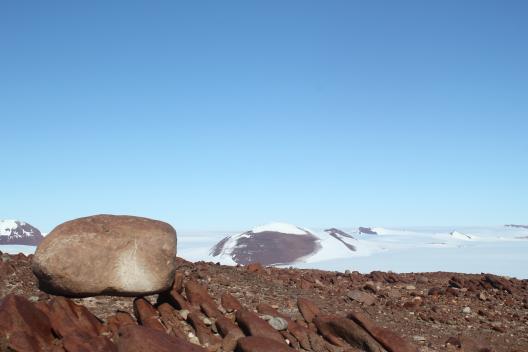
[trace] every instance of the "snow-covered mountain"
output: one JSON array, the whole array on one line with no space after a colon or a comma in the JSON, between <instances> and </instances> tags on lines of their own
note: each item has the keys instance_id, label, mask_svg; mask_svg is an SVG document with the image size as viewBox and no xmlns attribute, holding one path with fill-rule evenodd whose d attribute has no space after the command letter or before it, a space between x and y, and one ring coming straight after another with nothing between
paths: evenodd
<instances>
[{"instance_id":1,"label":"snow-covered mountain","mask_svg":"<svg viewBox=\"0 0 528 352\"><path fill-rule=\"evenodd\" d=\"M288 224L280 223L273 223L256 227L249 231L244 232L240 234L226 237L211 248L210 255L225 262L231 261L238 264L246 264L254 262L259 262L264 265L281 264L286 264L295 262L318 251L320 247L319 242L319 238L309 231L300 227Z\"/></svg>"},{"instance_id":2,"label":"snow-covered mountain","mask_svg":"<svg viewBox=\"0 0 528 352\"><path fill-rule=\"evenodd\" d=\"M0 220L0 245L28 245L35 246L39 244L43 238L42 234L38 229L27 223L21 221L13 220Z\"/></svg>"},{"instance_id":3,"label":"snow-covered mountain","mask_svg":"<svg viewBox=\"0 0 528 352\"><path fill-rule=\"evenodd\" d=\"M265 265L289 264L308 261L314 256L330 256L337 251L351 254L356 251L357 239L345 232L335 228L327 229L324 235L317 235L312 231L293 225L281 223L273 223L256 227L240 234L226 237L212 247L209 254L217 260L227 263L247 264L253 262L259 262Z\"/></svg>"}]
</instances>

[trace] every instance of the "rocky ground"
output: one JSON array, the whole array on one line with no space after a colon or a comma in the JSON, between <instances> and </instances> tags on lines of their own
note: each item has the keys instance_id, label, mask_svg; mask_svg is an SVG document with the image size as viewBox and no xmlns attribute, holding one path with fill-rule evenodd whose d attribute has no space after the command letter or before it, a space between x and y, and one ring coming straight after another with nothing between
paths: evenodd
<instances>
[{"instance_id":1,"label":"rocky ground","mask_svg":"<svg viewBox=\"0 0 528 352\"><path fill-rule=\"evenodd\" d=\"M255 264L237 267L231 267L202 262L192 263L180 259L172 292L137 299L132 297L96 297L68 299L41 292L31 270L31 256L0 254L0 351L234 351L249 352L272 351L402 351L528 351L528 281L483 274L477 275L442 273L399 274L375 272L365 275L354 272L345 273L311 270L268 268Z\"/></svg>"}]
</instances>

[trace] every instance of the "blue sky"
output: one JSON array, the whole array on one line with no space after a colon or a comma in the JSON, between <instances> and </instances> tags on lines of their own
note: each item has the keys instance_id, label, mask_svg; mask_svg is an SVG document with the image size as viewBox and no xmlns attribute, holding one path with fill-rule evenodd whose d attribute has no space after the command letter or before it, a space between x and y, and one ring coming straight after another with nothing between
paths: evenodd
<instances>
[{"instance_id":1,"label":"blue sky","mask_svg":"<svg viewBox=\"0 0 528 352\"><path fill-rule=\"evenodd\" d=\"M528 170L528 4L523 1L347 1L113 1L2 1L0 7L0 118L1 147L0 218L24 219L45 231L66 220L96 213L136 214L168 221L178 229L242 229L271 221L284 221L306 226L386 225L482 225L527 222Z\"/></svg>"}]
</instances>

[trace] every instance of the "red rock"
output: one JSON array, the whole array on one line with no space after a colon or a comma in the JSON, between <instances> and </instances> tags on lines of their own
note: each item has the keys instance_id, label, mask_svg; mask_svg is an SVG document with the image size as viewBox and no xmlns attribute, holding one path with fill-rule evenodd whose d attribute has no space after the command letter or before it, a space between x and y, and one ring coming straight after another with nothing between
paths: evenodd
<instances>
[{"instance_id":1,"label":"red rock","mask_svg":"<svg viewBox=\"0 0 528 352\"><path fill-rule=\"evenodd\" d=\"M350 319L334 316L317 316L314 321L321 335L332 344L341 347L348 347L350 346L363 349L368 352L385 352L385 350L372 336L356 323Z\"/></svg>"},{"instance_id":2,"label":"red rock","mask_svg":"<svg viewBox=\"0 0 528 352\"><path fill-rule=\"evenodd\" d=\"M445 292L445 290L439 287L433 287L429 289L428 294L428 295L432 296L436 296L443 295Z\"/></svg>"},{"instance_id":3,"label":"red rock","mask_svg":"<svg viewBox=\"0 0 528 352\"><path fill-rule=\"evenodd\" d=\"M281 343L285 344L284 340L281 334L279 333L265 321L261 319L254 313L244 309L237 311L236 316L236 320L239 326L246 335L263 337L271 339Z\"/></svg>"},{"instance_id":4,"label":"red rock","mask_svg":"<svg viewBox=\"0 0 528 352\"><path fill-rule=\"evenodd\" d=\"M492 352L492 350L485 342L476 340L467 336L463 335L461 335L457 338L460 342L461 347L462 351L467 352Z\"/></svg>"},{"instance_id":5,"label":"red rock","mask_svg":"<svg viewBox=\"0 0 528 352\"><path fill-rule=\"evenodd\" d=\"M6 262L3 262L1 259L0 262L0 279L2 280L8 276L15 272L15 270L12 266L12 265Z\"/></svg>"},{"instance_id":6,"label":"red rock","mask_svg":"<svg viewBox=\"0 0 528 352\"><path fill-rule=\"evenodd\" d=\"M511 283L507 280L499 276L488 274L484 276L484 281L489 283L490 284L495 288L500 290L504 290L511 294L513 291Z\"/></svg>"},{"instance_id":7,"label":"red rock","mask_svg":"<svg viewBox=\"0 0 528 352\"><path fill-rule=\"evenodd\" d=\"M373 281L380 282L395 283L399 281L398 277L393 274L378 271L374 271L369 274L369 276Z\"/></svg>"},{"instance_id":8,"label":"red rock","mask_svg":"<svg viewBox=\"0 0 528 352\"><path fill-rule=\"evenodd\" d=\"M228 312L232 312L237 310L242 309L242 305L240 303L235 297L228 293L224 293L221 297L221 304L224 309Z\"/></svg>"},{"instance_id":9,"label":"red rock","mask_svg":"<svg viewBox=\"0 0 528 352\"><path fill-rule=\"evenodd\" d=\"M73 333L68 335L62 340L64 348L67 352L116 352L117 348L107 337L101 336L96 336L96 337L80 333Z\"/></svg>"},{"instance_id":10,"label":"red rock","mask_svg":"<svg viewBox=\"0 0 528 352\"><path fill-rule=\"evenodd\" d=\"M264 270L263 266L259 263L251 263L245 266L247 271L250 272L254 273L261 272Z\"/></svg>"},{"instance_id":11,"label":"red rock","mask_svg":"<svg viewBox=\"0 0 528 352\"><path fill-rule=\"evenodd\" d=\"M229 332L234 331L239 332L243 335L242 331L240 329L234 322L227 318L223 316L222 316L217 319L215 323L219 334L223 337L225 337Z\"/></svg>"},{"instance_id":12,"label":"red rock","mask_svg":"<svg viewBox=\"0 0 528 352\"><path fill-rule=\"evenodd\" d=\"M177 336L182 338L186 338L186 335L182 328L181 317L173 307L167 303L164 303L157 307L160 314L160 318L163 324L166 328L168 333L171 335Z\"/></svg>"},{"instance_id":13,"label":"red rock","mask_svg":"<svg viewBox=\"0 0 528 352\"><path fill-rule=\"evenodd\" d=\"M311 349L311 345L309 336L311 332L308 328L304 327L297 323L293 322L292 322L288 324L288 332L290 332L297 340L302 348L306 350L310 350Z\"/></svg>"},{"instance_id":14,"label":"red rock","mask_svg":"<svg viewBox=\"0 0 528 352\"><path fill-rule=\"evenodd\" d=\"M368 306L373 305L375 304L376 300L376 296L372 294L358 290L353 290L349 292L348 291L347 295L349 298L353 300Z\"/></svg>"},{"instance_id":15,"label":"red rock","mask_svg":"<svg viewBox=\"0 0 528 352\"><path fill-rule=\"evenodd\" d=\"M418 349L392 331L388 329L380 327L372 321L364 314L360 312L353 312L348 315L348 318L352 320L362 327L384 347L390 352L417 352Z\"/></svg>"},{"instance_id":16,"label":"red rock","mask_svg":"<svg viewBox=\"0 0 528 352\"><path fill-rule=\"evenodd\" d=\"M188 300L193 306L200 307L201 304L206 303L216 308L216 304L209 294L206 287L201 285L194 281L188 281L185 286L185 292Z\"/></svg>"},{"instance_id":17,"label":"red rock","mask_svg":"<svg viewBox=\"0 0 528 352\"><path fill-rule=\"evenodd\" d=\"M299 283L299 287L302 289L309 289L313 288L314 285L308 281L304 279L301 279Z\"/></svg>"},{"instance_id":18,"label":"red rock","mask_svg":"<svg viewBox=\"0 0 528 352\"><path fill-rule=\"evenodd\" d=\"M165 292L159 295L158 302L159 304L166 302L170 304L175 308L179 310L185 309L187 310L191 310L192 308L189 302L179 293L175 290L174 289L169 292Z\"/></svg>"},{"instance_id":19,"label":"red rock","mask_svg":"<svg viewBox=\"0 0 528 352\"><path fill-rule=\"evenodd\" d=\"M107 319L107 326L108 330L112 333L112 336L117 336L117 333L120 327L128 325L136 325L136 321L129 313L118 311Z\"/></svg>"},{"instance_id":20,"label":"red rock","mask_svg":"<svg viewBox=\"0 0 528 352\"><path fill-rule=\"evenodd\" d=\"M289 331L285 330L287 331L280 331L280 332L283 336L284 339L289 341L289 345L298 351L301 347L299 342Z\"/></svg>"},{"instance_id":21,"label":"red rock","mask_svg":"<svg viewBox=\"0 0 528 352\"><path fill-rule=\"evenodd\" d=\"M297 301L298 308L303 317L307 323L311 323L316 316L320 314L320 311L318 307L311 301L305 298L299 297Z\"/></svg>"},{"instance_id":22,"label":"red rock","mask_svg":"<svg viewBox=\"0 0 528 352\"><path fill-rule=\"evenodd\" d=\"M237 351L244 352L269 352L271 351L276 352L292 352L296 350L294 350L283 343L278 342L272 339L256 336L252 336L239 339L237 346Z\"/></svg>"},{"instance_id":23,"label":"red rock","mask_svg":"<svg viewBox=\"0 0 528 352\"><path fill-rule=\"evenodd\" d=\"M172 287L172 291L173 290L181 294L183 291L183 282L185 277L184 273L178 271L175 273L174 282Z\"/></svg>"},{"instance_id":24,"label":"red rock","mask_svg":"<svg viewBox=\"0 0 528 352\"><path fill-rule=\"evenodd\" d=\"M241 329L233 322L229 319L223 316L220 316L215 323L218 331L220 335L224 338L222 342L222 347L224 351L232 351L235 349L238 339L239 339L245 336Z\"/></svg>"},{"instance_id":25,"label":"red rock","mask_svg":"<svg viewBox=\"0 0 528 352\"><path fill-rule=\"evenodd\" d=\"M203 316L200 316L200 314L195 312L191 312L188 316L188 320L195 330L197 336L201 344L211 346L220 346L222 340L217 336L213 335L209 327L206 326L203 321Z\"/></svg>"},{"instance_id":26,"label":"red rock","mask_svg":"<svg viewBox=\"0 0 528 352\"><path fill-rule=\"evenodd\" d=\"M8 337L0 336L0 350L4 351L36 352L40 352L46 348L40 345L36 337L30 334L30 332L18 331L9 334L8 341L5 346L1 339Z\"/></svg>"},{"instance_id":27,"label":"red rock","mask_svg":"<svg viewBox=\"0 0 528 352\"><path fill-rule=\"evenodd\" d=\"M207 317L212 318L217 318L218 316L222 316L222 314L218 309L216 305L216 304L209 302L202 302L200 305L201 310Z\"/></svg>"},{"instance_id":28,"label":"red rock","mask_svg":"<svg viewBox=\"0 0 528 352\"><path fill-rule=\"evenodd\" d=\"M119 336L117 342L118 352L195 352L206 352L207 350L199 346L190 343L183 339L169 335L157 330L141 326L127 325L119 329Z\"/></svg>"},{"instance_id":29,"label":"red rock","mask_svg":"<svg viewBox=\"0 0 528 352\"><path fill-rule=\"evenodd\" d=\"M292 319L288 316L279 312L278 311L278 310L265 303L259 303L256 308L258 312L259 313L263 315L269 315L275 317L279 317L283 318L287 320L291 320Z\"/></svg>"},{"instance_id":30,"label":"red rock","mask_svg":"<svg viewBox=\"0 0 528 352\"><path fill-rule=\"evenodd\" d=\"M45 350L50 346L54 339L49 318L29 301L23 297L10 294L3 298L0 304L0 340L4 339L13 346L18 346L18 350L25 351L21 346L26 346L27 350L31 351L35 346L41 350Z\"/></svg>"},{"instance_id":31,"label":"red rock","mask_svg":"<svg viewBox=\"0 0 528 352\"><path fill-rule=\"evenodd\" d=\"M461 348L461 343L459 338L455 337L449 337L446 342L445 344L447 348L447 345L449 345L453 346L457 348Z\"/></svg>"},{"instance_id":32,"label":"red rock","mask_svg":"<svg viewBox=\"0 0 528 352\"><path fill-rule=\"evenodd\" d=\"M146 327L152 328L160 331L165 332L166 330L160 321L158 312L146 299L142 298L135 299L133 304L134 308L134 313L137 319L140 324Z\"/></svg>"},{"instance_id":33,"label":"red rock","mask_svg":"<svg viewBox=\"0 0 528 352\"><path fill-rule=\"evenodd\" d=\"M58 336L63 337L80 331L87 335L94 336L98 336L103 330L103 325L87 308L61 296L55 296L50 302L48 306L48 314L53 330ZM45 308L41 306L43 310Z\"/></svg>"}]
</instances>

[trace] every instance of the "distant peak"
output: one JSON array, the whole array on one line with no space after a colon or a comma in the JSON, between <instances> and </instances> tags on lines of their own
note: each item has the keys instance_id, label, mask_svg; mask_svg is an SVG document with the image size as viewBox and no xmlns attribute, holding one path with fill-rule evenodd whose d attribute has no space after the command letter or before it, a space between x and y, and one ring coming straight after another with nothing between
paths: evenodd
<instances>
[{"instance_id":1,"label":"distant peak","mask_svg":"<svg viewBox=\"0 0 528 352\"><path fill-rule=\"evenodd\" d=\"M273 222L265 225L257 226L250 231L255 234L265 232L276 232L288 234L303 235L311 234L310 232L299 227L291 224L277 222Z\"/></svg>"}]
</instances>

